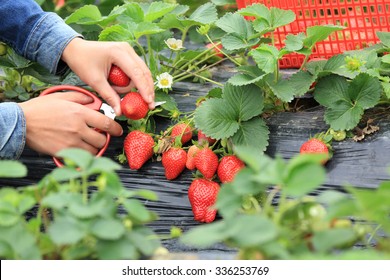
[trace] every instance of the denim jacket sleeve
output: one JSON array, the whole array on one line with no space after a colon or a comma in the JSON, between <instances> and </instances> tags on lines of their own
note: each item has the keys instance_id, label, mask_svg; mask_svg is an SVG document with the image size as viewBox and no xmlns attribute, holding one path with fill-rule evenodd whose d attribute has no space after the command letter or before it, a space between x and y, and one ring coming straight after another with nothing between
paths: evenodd
<instances>
[{"instance_id":1,"label":"denim jacket sleeve","mask_svg":"<svg viewBox=\"0 0 390 280\"><path fill-rule=\"evenodd\" d=\"M33 0L1 0L0 9L0 41L6 42L19 54L33 61L36 61L55 74L62 69L57 69L64 49L70 41L76 37L82 37L63 21L57 14L49 12L44 12L38 4Z\"/></svg>"},{"instance_id":2,"label":"denim jacket sleeve","mask_svg":"<svg viewBox=\"0 0 390 280\"><path fill-rule=\"evenodd\" d=\"M64 49L73 38L81 36L65 23L57 14L43 11L39 5L33 0L1 0L0 5L0 40L6 43L10 46L19 54L26 58L39 63L46 68L53 74L62 72L66 66L60 59ZM19 158L25 146L26 132L26 121L22 109L16 103L8 102L6 103L0 103L0 158L6 158L15 159Z\"/></svg>"},{"instance_id":3,"label":"denim jacket sleeve","mask_svg":"<svg viewBox=\"0 0 390 280\"><path fill-rule=\"evenodd\" d=\"M25 118L22 110L18 104L13 102L5 102L0 104L0 159L18 159L23 151L25 145L26 133L26 127Z\"/></svg>"}]
</instances>

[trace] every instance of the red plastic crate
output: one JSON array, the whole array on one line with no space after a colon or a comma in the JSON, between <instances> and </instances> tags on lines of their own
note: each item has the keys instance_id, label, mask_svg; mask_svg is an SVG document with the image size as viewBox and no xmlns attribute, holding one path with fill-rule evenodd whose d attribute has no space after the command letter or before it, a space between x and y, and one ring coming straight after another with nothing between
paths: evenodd
<instances>
[{"instance_id":1,"label":"red plastic crate","mask_svg":"<svg viewBox=\"0 0 390 280\"><path fill-rule=\"evenodd\" d=\"M276 47L280 48L284 45L284 41L287 34L296 34L300 32L304 32L308 26L330 24L346 26L344 30L333 33L329 38L324 41L317 43L310 58L330 58L330 57L348 50L360 49L378 42L379 40L376 35L376 31L390 31L390 0L236 0L238 9L257 3L263 4L269 7L276 7L281 9L292 10L296 15L296 21L286 26L278 28L274 33L275 37ZM304 56L296 53L284 56L280 63L280 68L299 68L304 60Z\"/></svg>"}]
</instances>

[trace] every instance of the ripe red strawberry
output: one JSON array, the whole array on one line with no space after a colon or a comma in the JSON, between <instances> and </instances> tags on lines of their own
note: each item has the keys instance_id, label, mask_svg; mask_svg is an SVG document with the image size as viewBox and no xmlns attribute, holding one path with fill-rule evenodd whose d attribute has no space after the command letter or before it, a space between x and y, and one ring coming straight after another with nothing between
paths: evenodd
<instances>
[{"instance_id":1,"label":"ripe red strawberry","mask_svg":"<svg viewBox=\"0 0 390 280\"><path fill-rule=\"evenodd\" d=\"M198 178L193 180L188 190L188 196L192 209L193 214L196 221L208 223L213 222L216 216L217 210L212 208L216 201L217 197L220 187L218 183L202 178Z\"/></svg>"},{"instance_id":2,"label":"ripe red strawberry","mask_svg":"<svg viewBox=\"0 0 390 280\"><path fill-rule=\"evenodd\" d=\"M223 58L224 56L224 55L221 51L221 50L223 47L221 43L217 44L215 44L215 47L212 43L208 43L207 45L206 43L206 48L211 49L211 48L214 50L211 52L215 54L213 55Z\"/></svg>"},{"instance_id":3,"label":"ripe red strawberry","mask_svg":"<svg viewBox=\"0 0 390 280\"><path fill-rule=\"evenodd\" d=\"M206 179L211 179L215 174L218 167L218 158L216 154L208 147L204 147L197 152L197 156L195 158L195 166Z\"/></svg>"},{"instance_id":4,"label":"ripe red strawberry","mask_svg":"<svg viewBox=\"0 0 390 280\"><path fill-rule=\"evenodd\" d=\"M245 167L245 164L238 158L234 155L229 155L222 157L222 158L218 166L217 173L219 178L222 183L232 182L235 176L241 169Z\"/></svg>"},{"instance_id":5,"label":"ripe red strawberry","mask_svg":"<svg viewBox=\"0 0 390 280\"><path fill-rule=\"evenodd\" d=\"M177 137L181 137L181 143L184 144L190 141L191 140L193 135L191 127L188 124L184 123L178 123L172 128L171 135L172 141L175 141L176 136Z\"/></svg>"},{"instance_id":6,"label":"ripe red strawberry","mask_svg":"<svg viewBox=\"0 0 390 280\"><path fill-rule=\"evenodd\" d=\"M165 170L165 176L168 180L172 180L178 177L183 171L185 169L187 157L187 153L181 148L175 147L171 147L170 149L162 154L162 164Z\"/></svg>"},{"instance_id":7,"label":"ripe red strawberry","mask_svg":"<svg viewBox=\"0 0 390 280\"><path fill-rule=\"evenodd\" d=\"M188 150L187 155L186 168L190 170L194 170L196 168L195 165L195 157L198 151L199 151L199 147L195 145L192 145Z\"/></svg>"},{"instance_id":8,"label":"ripe red strawberry","mask_svg":"<svg viewBox=\"0 0 390 280\"><path fill-rule=\"evenodd\" d=\"M112 65L112 66L109 73L108 80L111 84L117 86L121 87L125 87L129 85L130 81L130 79L122 70L122 69L115 65Z\"/></svg>"},{"instance_id":9,"label":"ripe red strawberry","mask_svg":"<svg viewBox=\"0 0 390 280\"><path fill-rule=\"evenodd\" d=\"M142 132L138 130L134 130L129 133L126 137L124 141L124 149L128 162L130 169L137 170L141 168L145 162L149 160L152 157L153 153L154 142L153 138L149 134Z\"/></svg>"},{"instance_id":10,"label":"ripe red strawberry","mask_svg":"<svg viewBox=\"0 0 390 280\"><path fill-rule=\"evenodd\" d=\"M319 139L315 138L312 138L302 144L300 148L300 152L301 154L310 153L321 154L325 154L327 155L327 159L323 160L322 162L324 165L327 161L329 157L329 151L328 147L324 142Z\"/></svg>"},{"instance_id":11,"label":"ripe red strawberry","mask_svg":"<svg viewBox=\"0 0 390 280\"><path fill-rule=\"evenodd\" d=\"M123 115L130 119L137 120L144 118L147 114L149 110L148 105L144 100L141 95L137 92L129 92L129 93L125 95L123 99L121 101L121 108Z\"/></svg>"},{"instance_id":12,"label":"ripe red strawberry","mask_svg":"<svg viewBox=\"0 0 390 280\"><path fill-rule=\"evenodd\" d=\"M199 144L205 143L203 142L206 141L210 144L208 145L213 145L216 141L216 139L206 136L201 130L198 130L198 140Z\"/></svg>"}]
</instances>

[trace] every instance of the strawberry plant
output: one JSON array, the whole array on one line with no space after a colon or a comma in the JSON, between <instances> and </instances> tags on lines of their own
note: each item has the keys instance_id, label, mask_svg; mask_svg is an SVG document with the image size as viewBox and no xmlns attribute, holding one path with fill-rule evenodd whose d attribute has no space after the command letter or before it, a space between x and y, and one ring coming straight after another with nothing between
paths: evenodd
<instances>
[{"instance_id":1,"label":"strawberry plant","mask_svg":"<svg viewBox=\"0 0 390 280\"><path fill-rule=\"evenodd\" d=\"M96 158L82 150L69 149L63 151L58 155L64 158L65 167L55 169L44 177L35 185L16 189L4 187L0 189L0 258L5 259L137 259L153 255L154 251L160 246L159 239L151 229L144 225L156 219L156 215L148 210L138 198L153 200L158 199L153 192L145 190L130 191L125 189L115 171L121 168L118 164L107 158ZM26 167L20 163L11 161L0 161L0 177L24 177L27 172Z\"/></svg>"},{"instance_id":2,"label":"strawberry plant","mask_svg":"<svg viewBox=\"0 0 390 280\"><path fill-rule=\"evenodd\" d=\"M389 214L390 210L389 182L382 183L377 190L365 190L349 187L345 187L345 192L333 191L324 191L317 196L313 195L316 189L322 185L327 175L320 162L327 156L310 154L298 155L287 162L277 156L274 160L266 155L254 154L252 149L245 147L236 147L236 152L246 165L236 176L233 181L222 185L215 203L209 208L218 211L219 217L213 223L199 226L184 233L180 240L185 244L199 248L207 248L212 245L221 242L237 250L237 258L242 259L344 259L359 258L388 259L390 252L389 242L390 226ZM361 250L356 244L366 249Z\"/></svg>"}]
</instances>

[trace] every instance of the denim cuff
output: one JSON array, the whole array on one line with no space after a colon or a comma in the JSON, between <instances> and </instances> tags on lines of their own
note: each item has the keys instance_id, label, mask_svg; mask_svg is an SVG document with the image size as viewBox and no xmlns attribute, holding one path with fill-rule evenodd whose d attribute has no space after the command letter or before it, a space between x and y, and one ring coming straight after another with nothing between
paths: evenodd
<instances>
[{"instance_id":1,"label":"denim cuff","mask_svg":"<svg viewBox=\"0 0 390 280\"><path fill-rule=\"evenodd\" d=\"M56 74L57 70L63 51L70 41L77 37L82 37L82 36L65 23L61 17L54 13L49 12L39 19L39 20L27 38L23 52L23 55L29 59L37 62L49 70L52 74Z\"/></svg>"},{"instance_id":2,"label":"denim cuff","mask_svg":"<svg viewBox=\"0 0 390 280\"><path fill-rule=\"evenodd\" d=\"M21 108L17 103L11 102L0 103L0 159L18 159L22 153L24 149L26 140L26 122L24 114Z\"/></svg>"}]
</instances>

